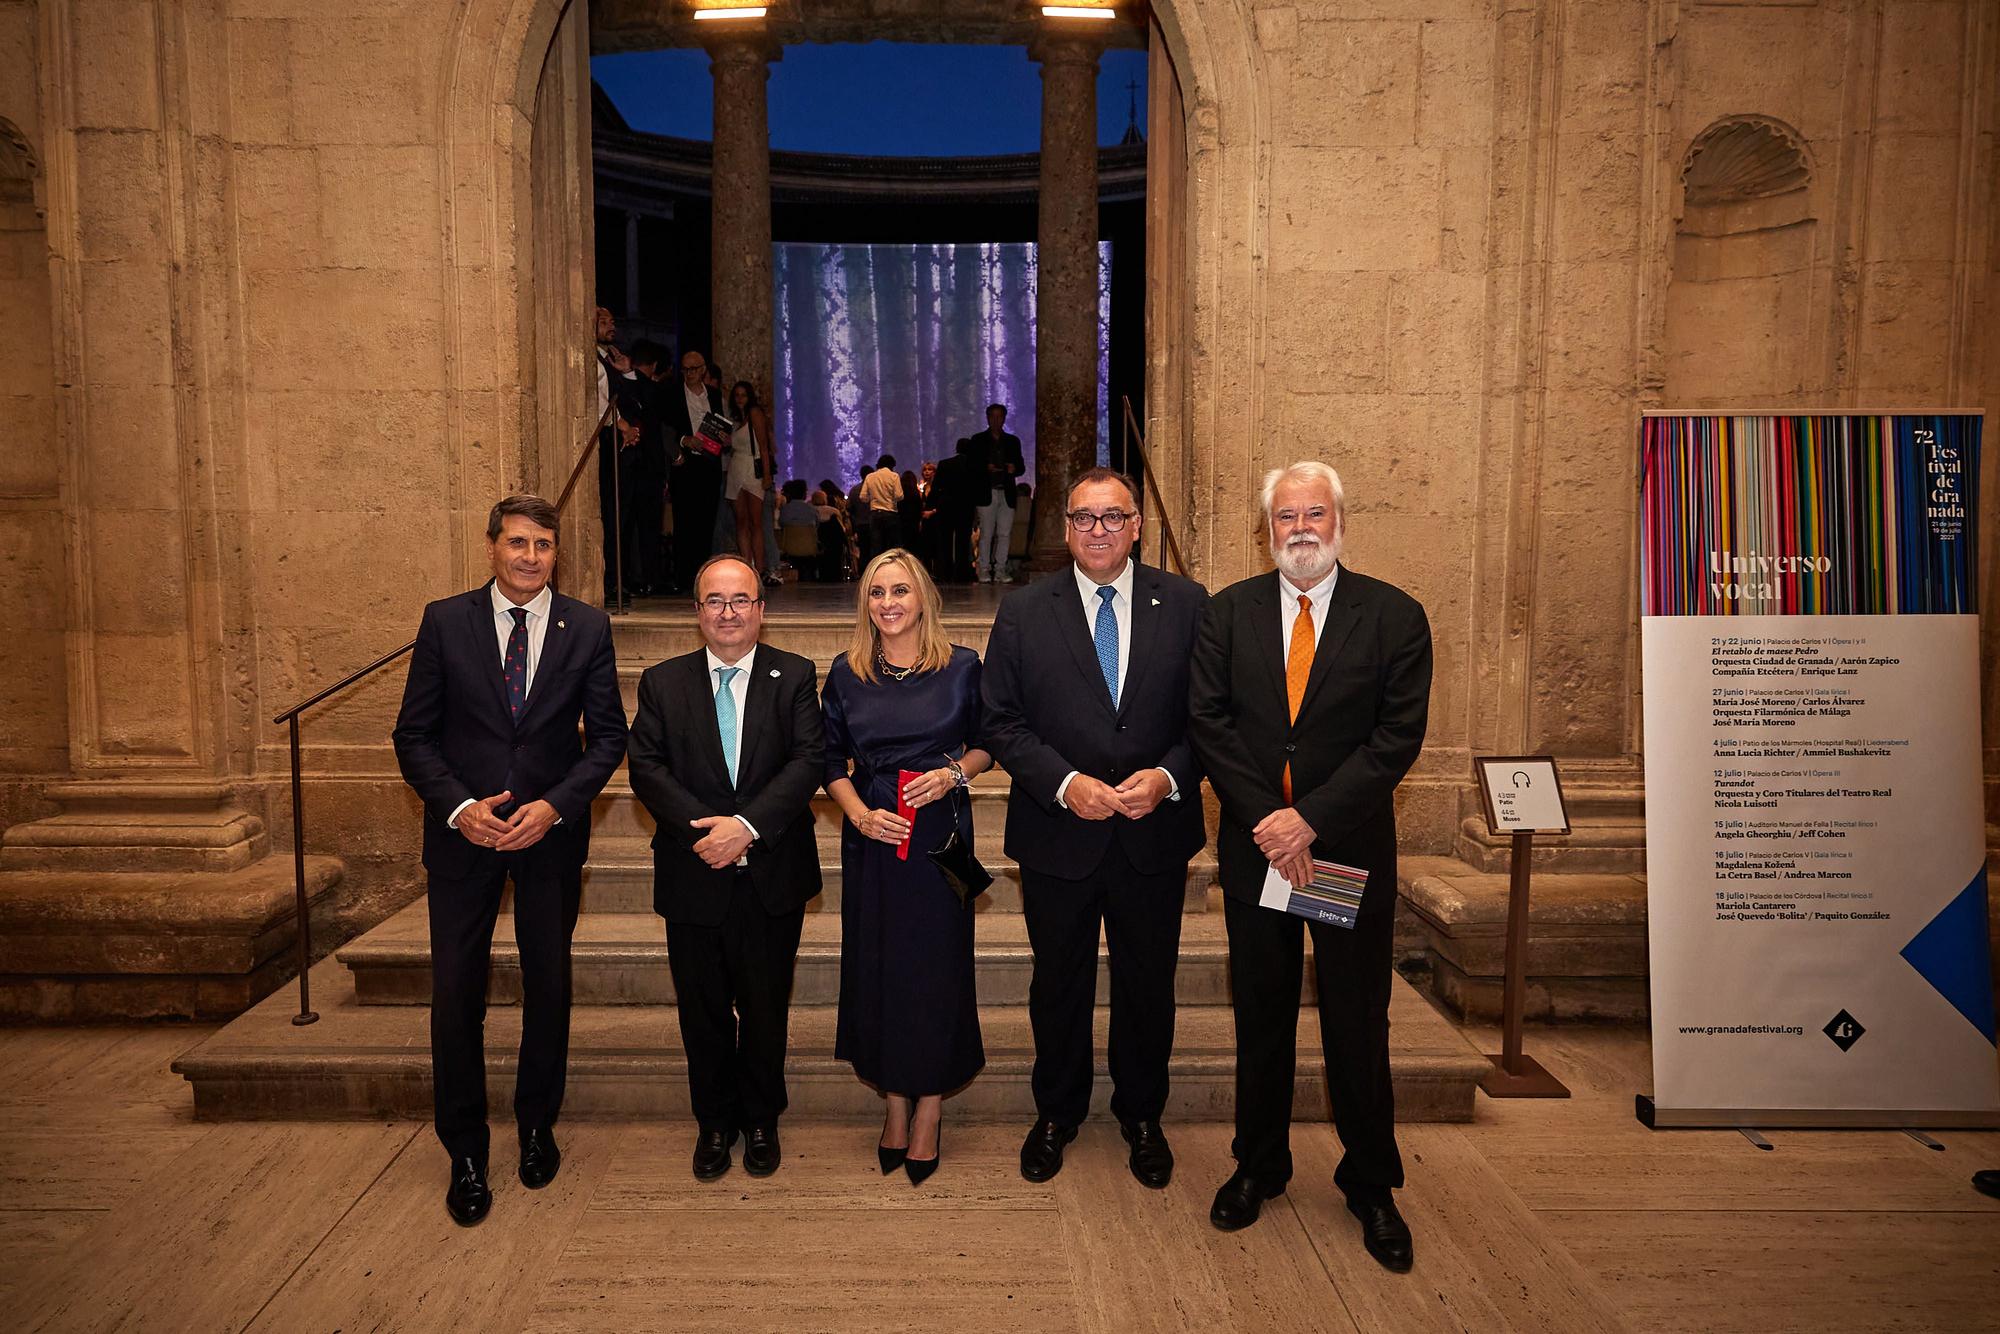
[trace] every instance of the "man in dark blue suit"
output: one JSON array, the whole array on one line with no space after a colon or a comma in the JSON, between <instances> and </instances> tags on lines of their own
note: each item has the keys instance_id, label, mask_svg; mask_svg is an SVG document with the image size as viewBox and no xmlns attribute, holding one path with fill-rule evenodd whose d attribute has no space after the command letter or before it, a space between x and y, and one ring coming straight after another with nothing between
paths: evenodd
<instances>
[{"instance_id":1,"label":"man in dark blue suit","mask_svg":"<svg viewBox=\"0 0 2000 1334\"><path fill-rule=\"evenodd\" d=\"M1072 564L1004 598L991 635L982 685L987 746L1012 777L1004 848L1021 867L1024 917L1034 957L1029 1007L1036 1048L1032 1084L1039 1116L1020 1152L1022 1175L1037 1183L1053 1177L1090 1104L1094 1005L1100 923L1110 954L1112 1110L1121 1123L1135 1177L1150 1188L1168 1184L1174 1159L1158 1122L1165 1108L1174 1025L1174 984L1188 864L1205 842L1199 769L1187 735L1188 664L1207 594L1199 584L1131 560L1141 521L1135 487L1122 474L1100 467L1081 474L1068 491L1065 519Z\"/></svg>"},{"instance_id":2,"label":"man in dark blue suit","mask_svg":"<svg viewBox=\"0 0 2000 1334\"><path fill-rule=\"evenodd\" d=\"M580 903L582 866L588 851L591 804L624 756L627 734L608 616L552 590L559 516L541 496L502 499L489 514L486 543L494 578L477 590L430 603L424 610L393 739L403 777L422 799L433 978L431 1026L436 1131L453 1161L446 1208L461 1226L481 1222L490 1207L483 1028L491 941L504 884L510 879L523 982L523 1023L514 1104L521 1149L519 1177L535 1189L552 1181L561 1160L552 1132L563 1098L571 1002L570 944Z\"/></svg>"}]
</instances>

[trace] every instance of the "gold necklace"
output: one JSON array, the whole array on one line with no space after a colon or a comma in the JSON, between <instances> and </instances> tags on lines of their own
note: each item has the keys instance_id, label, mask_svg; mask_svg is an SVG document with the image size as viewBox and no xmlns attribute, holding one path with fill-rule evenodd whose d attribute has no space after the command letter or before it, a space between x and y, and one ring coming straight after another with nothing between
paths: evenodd
<instances>
[{"instance_id":1,"label":"gold necklace","mask_svg":"<svg viewBox=\"0 0 2000 1334\"><path fill-rule=\"evenodd\" d=\"M897 668L890 665L879 645L876 654L876 666L879 672L897 681L904 681L916 672L919 664L914 664L905 668Z\"/></svg>"}]
</instances>

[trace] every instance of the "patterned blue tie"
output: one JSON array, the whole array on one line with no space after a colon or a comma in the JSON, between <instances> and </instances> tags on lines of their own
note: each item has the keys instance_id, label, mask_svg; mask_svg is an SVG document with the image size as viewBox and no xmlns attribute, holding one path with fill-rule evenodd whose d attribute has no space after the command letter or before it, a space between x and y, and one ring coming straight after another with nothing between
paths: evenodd
<instances>
[{"instance_id":1,"label":"patterned blue tie","mask_svg":"<svg viewBox=\"0 0 2000 1334\"><path fill-rule=\"evenodd\" d=\"M737 749L737 710L730 684L741 669L734 667L721 667L714 670L719 682L715 700L717 723L730 781L733 787L736 783L738 762Z\"/></svg>"},{"instance_id":2,"label":"patterned blue tie","mask_svg":"<svg viewBox=\"0 0 2000 1334\"><path fill-rule=\"evenodd\" d=\"M1096 653L1114 708L1117 708L1119 691L1118 680L1119 652L1117 623L1112 603L1116 590L1111 586L1101 586L1096 590L1101 602L1095 618L1094 633Z\"/></svg>"},{"instance_id":3,"label":"patterned blue tie","mask_svg":"<svg viewBox=\"0 0 2000 1334\"><path fill-rule=\"evenodd\" d=\"M513 719L517 721L525 708L528 672L528 635L526 625L527 612L525 608L513 607L508 609L514 623L507 642L503 664L503 678L507 688L508 702Z\"/></svg>"}]
</instances>

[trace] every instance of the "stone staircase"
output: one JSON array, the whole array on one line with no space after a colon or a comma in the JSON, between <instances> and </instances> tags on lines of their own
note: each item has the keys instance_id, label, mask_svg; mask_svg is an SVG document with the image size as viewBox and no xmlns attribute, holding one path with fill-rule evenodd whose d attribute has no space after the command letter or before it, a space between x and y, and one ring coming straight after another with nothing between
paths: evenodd
<instances>
[{"instance_id":1,"label":"stone staircase","mask_svg":"<svg viewBox=\"0 0 2000 1334\"><path fill-rule=\"evenodd\" d=\"M296 999L290 991L271 997L182 1058L174 1067L192 1083L201 1119L429 1116L428 1002L430 983L426 906L420 899L316 966L312 980L319 1022L295 1027ZM687 1093L662 921L651 912L651 822L621 770L598 800L573 958L575 1000L566 1117L685 1117ZM988 1066L952 1103L953 1116L1029 1121L1034 1111L1028 1080L1034 1051L1025 1006L1032 959L1020 910L1019 871L1001 849L1008 776L997 772L980 778L972 791L977 853L997 882L976 904L975 963ZM1227 953L1212 851L1205 851L1190 868L1185 896L1169 1120L1227 1120L1233 1109L1233 1019L1228 1004ZM823 793L813 804L826 888L809 907L796 971L788 1068L794 1117L874 1118L880 1101L832 1056L840 941L840 813ZM1399 978L1392 1005L1392 1063L1401 1120L1470 1121L1476 1082L1489 1065L1451 1024ZM503 908L494 945L487 1055L491 1106L507 1106L519 1033L519 965L511 915ZM838 590L842 605L772 609L764 638L827 665L844 649L852 622L852 587ZM617 632L628 705L643 667L698 644L685 612L620 617ZM1296 1103L1301 1119L1328 1115L1310 971L1300 1027ZM980 589L948 605L946 620L953 641L983 649L997 595ZM1100 967L1095 1112L1106 1115L1110 1087L1103 1071L1108 975Z\"/></svg>"}]
</instances>

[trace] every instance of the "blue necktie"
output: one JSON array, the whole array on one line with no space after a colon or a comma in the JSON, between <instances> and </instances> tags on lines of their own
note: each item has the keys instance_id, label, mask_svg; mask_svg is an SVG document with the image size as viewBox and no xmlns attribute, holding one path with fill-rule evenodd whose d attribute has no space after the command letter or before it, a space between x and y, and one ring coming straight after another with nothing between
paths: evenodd
<instances>
[{"instance_id":1,"label":"blue necktie","mask_svg":"<svg viewBox=\"0 0 2000 1334\"><path fill-rule=\"evenodd\" d=\"M508 609L514 623L507 642L503 664L503 678L507 688L508 703L512 717L517 721L525 708L526 701L528 666L528 637L526 625L527 612L525 608L513 607Z\"/></svg>"},{"instance_id":2,"label":"blue necktie","mask_svg":"<svg viewBox=\"0 0 2000 1334\"><path fill-rule=\"evenodd\" d=\"M737 710L730 684L741 669L734 667L721 667L714 670L719 682L715 700L717 723L729 777L733 788L737 775Z\"/></svg>"},{"instance_id":3,"label":"blue necktie","mask_svg":"<svg viewBox=\"0 0 2000 1334\"><path fill-rule=\"evenodd\" d=\"M1117 707L1119 690L1118 679L1119 654L1118 629L1112 602L1117 590L1110 586L1101 586L1096 590L1101 602L1095 618L1094 633L1096 653L1114 708Z\"/></svg>"}]
</instances>

